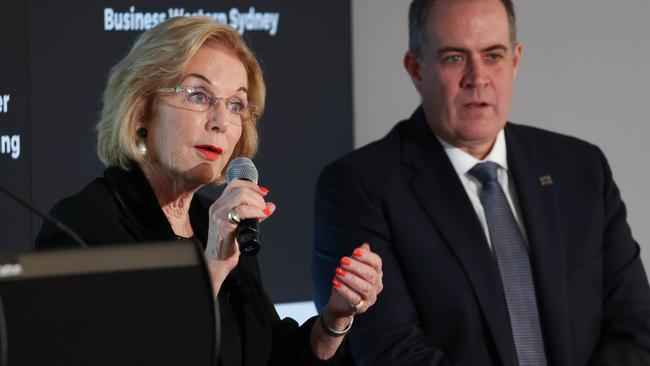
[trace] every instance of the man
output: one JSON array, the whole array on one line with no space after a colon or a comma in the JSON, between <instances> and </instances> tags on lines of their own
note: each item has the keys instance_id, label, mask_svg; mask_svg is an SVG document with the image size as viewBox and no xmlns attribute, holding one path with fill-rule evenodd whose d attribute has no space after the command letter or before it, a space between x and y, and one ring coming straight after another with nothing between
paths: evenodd
<instances>
[{"instance_id":1,"label":"man","mask_svg":"<svg viewBox=\"0 0 650 366\"><path fill-rule=\"evenodd\" d=\"M319 181L316 205L314 274L317 306L321 309L331 290L323 286L340 257L365 240L383 259L385 289L372 309L355 320L350 338L354 355L362 365L650 365L650 291L637 246L626 222L626 211L604 156L597 147L574 138L507 122L515 77L523 48L516 40L514 11L510 0L414 0L410 12L410 48L403 62L423 103L408 120L400 122L385 138L358 150L325 168Z\"/></svg>"}]
</instances>

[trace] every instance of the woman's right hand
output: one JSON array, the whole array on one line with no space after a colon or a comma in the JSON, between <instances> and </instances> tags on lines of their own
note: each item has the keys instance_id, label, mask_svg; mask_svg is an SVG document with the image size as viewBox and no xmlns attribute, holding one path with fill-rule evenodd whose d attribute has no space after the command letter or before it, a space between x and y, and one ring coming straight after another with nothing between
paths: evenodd
<instances>
[{"instance_id":1,"label":"woman's right hand","mask_svg":"<svg viewBox=\"0 0 650 366\"><path fill-rule=\"evenodd\" d=\"M211 206L209 210L209 226L207 244L205 254L207 258L215 297L218 293L221 285L229 273L238 263L240 252L236 238L237 234L237 225L229 220L228 216L231 211L242 220L252 218L263 220L270 216L275 211L276 205L271 202L265 202L264 197L268 194L269 190L250 181L235 179L225 188L221 195Z\"/></svg>"}]
</instances>

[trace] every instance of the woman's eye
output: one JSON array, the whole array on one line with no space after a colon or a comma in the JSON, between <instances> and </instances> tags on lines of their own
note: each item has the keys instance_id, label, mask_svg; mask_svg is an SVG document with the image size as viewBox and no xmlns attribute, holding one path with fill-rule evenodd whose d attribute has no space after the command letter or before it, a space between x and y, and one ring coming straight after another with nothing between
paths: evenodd
<instances>
[{"instance_id":1,"label":"woman's eye","mask_svg":"<svg viewBox=\"0 0 650 366\"><path fill-rule=\"evenodd\" d=\"M200 104L209 104L211 99L211 98L207 93L199 91L191 91L193 92L188 92L188 100L193 103Z\"/></svg>"},{"instance_id":2,"label":"woman's eye","mask_svg":"<svg viewBox=\"0 0 650 366\"><path fill-rule=\"evenodd\" d=\"M230 99L227 103L229 112L236 114L240 114L244 109L245 108L243 103L239 101L230 101Z\"/></svg>"}]
</instances>

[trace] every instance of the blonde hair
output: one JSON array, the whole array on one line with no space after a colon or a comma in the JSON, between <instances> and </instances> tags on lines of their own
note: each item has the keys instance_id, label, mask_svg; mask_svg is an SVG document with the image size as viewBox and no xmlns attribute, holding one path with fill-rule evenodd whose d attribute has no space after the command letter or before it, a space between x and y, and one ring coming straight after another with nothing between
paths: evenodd
<instances>
[{"instance_id":1,"label":"blonde hair","mask_svg":"<svg viewBox=\"0 0 650 366\"><path fill-rule=\"evenodd\" d=\"M137 122L148 117L157 89L171 86L180 80L188 62L199 49L214 42L234 52L244 65L247 72L249 102L257 106L259 114L263 112L265 100L265 88L261 68L256 57L236 31L230 26L217 23L209 17L172 17L140 35L127 55L117 64L111 70L103 97L103 107L97 127L98 135L98 157L107 166L116 166L128 171L131 160L141 163L145 160L137 149L138 137L136 131ZM230 159L240 156L253 157L258 148L257 117L243 122L241 137L235 147ZM226 174L222 170L221 177Z\"/></svg>"}]
</instances>

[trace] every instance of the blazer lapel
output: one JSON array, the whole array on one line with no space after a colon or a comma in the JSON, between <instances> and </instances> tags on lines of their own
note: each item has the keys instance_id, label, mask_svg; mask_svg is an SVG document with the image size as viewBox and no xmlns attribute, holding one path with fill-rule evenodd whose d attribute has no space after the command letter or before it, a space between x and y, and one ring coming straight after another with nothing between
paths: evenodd
<instances>
[{"instance_id":1,"label":"blazer lapel","mask_svg":"<svg viewBox=\"0 0 650 366\"><path fill-rule=\"evenodd\" d=\"M435 226L463 267L473 289L497 348L502 364L512 366L515 353L502 286L496 265L480 224L469 199L446 154L427 124L420 108L411 118L404 132L404 164L416 171L410 183L412 191Z\"/></svg>"},{"instance_id":2,"label":"blazer lapel","mask_svg":"<svg viewBox=\"0 0 650 366\"><path fill-rule=\"evenodd\" d=\"M518 134L515 126L508 124L505 130L509 170L514 181L531 251L531 264L533 269L542 325L549 364L556 365L569 365L570 339L565 258L557 218L557 207L552 172L544 164L544 156L533 148L535 141L526 141Z\"/></svg>"},{"instance_id":3,"label":"blazer lapel","mask_svg":"<svg viewBox=\"0 0 650 366\"><path fill-rule=\"evenodd\" d=\"M221 343L219 347L219 364L223 366L238 366L242 365L242 342L241 331L237 324L236 315L232 308L230 296L237 296L236 285L235 280L229 275L224 282L218 296L220 311L220 327L221 325L220 335Z\"/></svg>"},{"instance_id":4,"label":"blazer lapel","mask_svg":"<svg viewBox=\"0 0 650 366\"><path fill-rule=\"evenodd\" d=\"M162 210L155 194L143 172L137 163L131 161L131 169L127 171L114 167L107 168L104 173L104 177L111 190L113 195L119 203L130 223L136 226L138 231L144 237L138 238L144 241L156 241L175 240L177 237Z\"/></svg>"}]
</instances>

